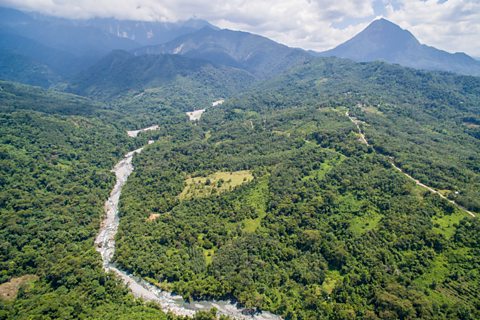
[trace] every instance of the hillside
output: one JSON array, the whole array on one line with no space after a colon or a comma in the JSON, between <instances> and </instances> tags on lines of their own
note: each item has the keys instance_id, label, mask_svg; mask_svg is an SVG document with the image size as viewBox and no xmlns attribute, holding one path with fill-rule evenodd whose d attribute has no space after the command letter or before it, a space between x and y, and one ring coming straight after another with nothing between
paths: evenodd
<instances>
[{"instance_id":1,"label":"hillside","mask_svg":"<svg viewBox=\"0 0 480 320\"><path fill-rule=\"evenodd\" d=\"M479 198L480 182L478 174L479 148L479 140L480 133L476 124L480 114L479 106L480 94L480 79L476 77L461 76L445 73L424 72L383 63L365 63L359 64L340 59L320 59L296 69L287 75L258 87L259 92L253 95L270 105L287 106L298 105L301 100L303 105L334 104L334 105L361 106L351 110L362 120L366 121L365 129L367 136L371 136L373 146L386 155L395 157L399 163L405 166L406 171L432 184L467 206L475 210L480 210Z\"/></svg>"},{"instance_id":2,"label":"hillside","mask_svg":"<svg viewBox=\"0 0 480 320\"><path fill-rule=\"evenodd\" d=\"M354 319L383 320L480 320L480 77L456 74L476 71L468 56L448 53L423 45L409 32L385 20L377 20L355 38L331 51L346 58L318 57L250 33L217 29L201 19L175 22L142 22L110 18L71 20L0 8L0 147L0 320L63 319L226 320L232 318L244 320ZM163 19L160 2L153 11L133 5L139 18L144 11ZM81 13L99 12L101 5Z\"/></svg>"},{"instance_id":3,"label":"hillside","mask_svg":"<svg viewBox=\"0 0 480 320\"><path fill-rule=\"evenodd\" d=\"M0 6L0 79L16 81L45 87L49 87L63 81L67 80L86 69L113 50L130 50L142 46L162 43L211 25L205 21L195 20L174 23L130 21L111 19L97 19L77 20L65 19L25 12Z\"/></svg>"},{"instance_id":4,"label":"hillside","mask_svg":"<svg viewBox=\"0 0 480 320\"><path fill-rule=\"evenodd\" d=\"M11 33L8 29L0 31L0 79L20 82L45 87L49 87L58 82L64 77L77 71L81 68L81 63L75 55L43 45L36 41Z\"/></svg>"},{"instance_id":5,"label":"hillside","mask_svg":"<svg viewBox=\"0 0 480 320\"><path fill-rule=\"evenodd\" d=\"M392 163L439 192L478 213L479 153L478 129L465 125L464 120L478 118L479 79L443 73L429 73L381 63L359 64L339 59L317 59L225 103L222 107L209 109L199 122L188 130L174 127L159 133L161 141L136 157L135 171L124 188L121 200L123 208L115 258L119 266L188 299L236 298L247 308L266 310L290 318L363 319L454 319L468 313L475 319L479 278L476 271L479 221L463 209L433 193L393 167ZM370 146L360 139L358 129L346 112L357 119ZM235 176L247 174L242 183L231 186Z\"/></svg>"},{"instance_id":6,"label":"hillside","mask_svg":"<svg viewBox=\"0 0 480 320\"><path fill-rule=\"evenodd\" d=\"M409 67L420 69L449 71L461 74L480 76L480 62L463 53L456 53L452 54L420 43L409 31L401 29L399 26L385 19L380 19L374 21L365 29L351 39L330 50L320 53L319 56L332 56L351 59L360 62L364 62L380 60L390 63L394 63Z\"/></svg>"},{"instance_id":7,"label":"hillside","mask_svg":"<svg viewBox=\"0 0 480 320\"><path fill-rule=\"evenodd\" d=\"M175 54L209 61L213 63L244 69L259 78L266 78L286 70L295 65L308 61L311 57L307 52L299 49L290 48L266 38L246 32L234 31L225 29L221 30L206 27L198 31L178 38L162 45L145 47L134 51L136 55L153 54Z\"/></svg>"},{"instance_id":8,"label":"hillside","mask_svg":"<svg viewBox=\"0 0 480 320\"><path fill-rule=\"evenodd\" d=\"M79 94L103 99L107 99L130 94L141 94L145 90L151 88L165 88L171 90L174 86L179 88L178 96L185 90L202 91L209 91L218 96L227 95L247 87L254 81L253 77L245 71L230 67L218 66L203 60L192 59L176 55L149 55L137 56L124 51L114 51L102 59L71 82L67 90Z\"/></svg>"},{"instance_id":9,"label":"hillside","mask_svg":"<svg viewBox=\"0 0 480 320\"><path fill-rule=\"evenodd\" d=\"M93 246L93 239L99 225L104 201L114 181L110 171L114 161L125 153L130 143L126 134L116 126L100 119L96 106L83 98L46 91L37 88L5 82L0 82L0 161L1 165L0 216L1 224L0 237L2 245L0 267L2 271L0 278L0 313L2 319L27 319L37 316L54 319L81 318L97 319L146 316L150 314L151 319L166 319L166 315L154 308L139 305L116 279L104 273ZM12 283L18 283L16 290L6 288ZM6 289L10 295L6 297Z\"/></svg>"}]
</instances>

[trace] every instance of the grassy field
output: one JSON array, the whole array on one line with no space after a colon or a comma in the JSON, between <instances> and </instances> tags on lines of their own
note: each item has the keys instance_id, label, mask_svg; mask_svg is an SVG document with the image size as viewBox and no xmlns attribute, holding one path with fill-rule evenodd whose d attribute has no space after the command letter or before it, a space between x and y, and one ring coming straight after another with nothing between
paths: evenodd
<instances>
[{"instance_id":1,"label":"grassy field","mask_svg":"<svg viewBox=\"0 0 480 320\"><path fill-rule=\"evenodd\" d=\"M448 239L454 235L456 227L459 223L461 219L465 218L465 214L459 210L455 210L455 212L450 215L446 214L440 217L436 216L431 219L434 225L433 229L436 233L445 235L444 236Z\"/></svg>"},{"instance_id":2,"label":"grassy field","mask_svg":"<svg viewBox=\"0 0 480 320\"><path fill-rule=\"evenodd\" d=\"M207 266L211 264L215 251L214 249L203 249L203 255L204 253L205 261Z\"/></svg>"},{"instance_id":3,"label":"grassy field","mask_svg":"<svg viewBox=\"0 0 480 320\"><path fill-rule=\"evenodd\" d=\"M180 201L195 198L207 197L216 194L233 190L236 187L253 180L253 176L250 170L242 170L244 171L228 172L216 172L206 177L202 177L188 178L185 182L185 188L179 196Z\"/></svg>"},{"instance_id":4,"label":"grassy field","mask_svg":"<svg viewBox=\"0 0 480 320\"><path fill-rule=\"evenodd\" d=\"M350 222L350 228L349 228L352 233L358 236L362 235L369 231L374 230L378 225L383 216L383 215L376 213L368 213L365 215L360 216L353 218Z\"/></svg>"},{"instance_id":5,"label":"grassy field","mask_svg":"<svg viewBox=\"0 0 480 320\"><path fill-rule=\"evenodd\" d=\"M343 279L341 278L343 278L338 270L330 270L326 273L326 277L322 285L322 288L329 294L331 294L337 283Z\"/></svg>"},{"instance_id":6,"label":"grassy field","mask_svg":"<svg viewBox=\"0 0 480 320\"><path fill-rule=\"evenodd\" d=\"M15 300L17 296L19 290L22 286L24 288L32 285L37 279L38 281L38 276L34 275L25 275L17 278L13 278L9 281L0 285L0 299L7 301Z\"/></svg>"},{"instance_id":7,"label":"grassy field","mask_svg":"<svg viewBox=\"0 0 480 320\"><path fill-rule=\"evenodd\" d=\"M262 219L266 216L268 189L268 176L264 176L266 177L262 177L258 184L249 192L245 198L245 202L249 205L255 209L257 216L256 218L245 219L243 222L243 231L247 233L252 233L256 231L260 227Z\"/></svg>"},{"instance_id":8,"label":"grassy field","mask_svg":"<svg viewBox=\"0 0 480 320\"><path fill-rule=\"evenodd\" d=\"M308 176L306 176L302 179L305 181L316 178L320 180L324 178L327 173L334 167L340 164L342 164L340 163L346 159L346 157L345 156L334 151L331 152L336 156L334 158L330 159L327 160L322 163L321 164L319 169L311 171Z\"/></svg>"}]
</instances>

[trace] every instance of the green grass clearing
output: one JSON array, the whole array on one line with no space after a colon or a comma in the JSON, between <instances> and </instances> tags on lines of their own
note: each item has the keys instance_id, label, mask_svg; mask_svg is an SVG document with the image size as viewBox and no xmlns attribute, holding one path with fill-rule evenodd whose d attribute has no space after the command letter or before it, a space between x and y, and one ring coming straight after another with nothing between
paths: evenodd
<instances>
[{"instance_id":1,"label":"green grass clearing","mask_svg":"<svg viewBox=\"0 0 480 320\"><path fill-rule=\"evenodd\" d=\"M432 217L432 221L434 225L433 230L438 234L443 234L447 239L451 238L454 234L456 229L455 225L458 225L461 220L465 217L464 213L456 209L455 212L449 215L444 215L440 217L436 216Z\"/></svg>"},{"instance_id":2,"label":"green grass clearing","mask_svg":"<svg viewBox=\"0 0 480 320\"><path fill-rule=\"evenodd\" d=\"M362 105L361 110L366 113L370 113L378 115L383 115L383 112L382 112L377 108L373 106L363 106Z\"/></svg>"},{"instance_id":3,"label":"green grass clearing","mask_svg":"<svg viewBox=\"0 0 480 320\"><path fill-rule=\"evenodd\" d=\"M203 253L205 260L207 266L211 264L212 262L215 251L215 249L203 249Z\"/></svg>"},{"instance_id":4,"label":"green grass clearing","mask_svg":"<svg viewBox=\"0 0 480 320\"><path fill-rule=\"evenodd\" d=\"M312 171L306 176L301 180L306 181L316 178L320 180L324 178L327 173L334 167L340 164L347 158L343 155L339 154L335 152L336 156L335 158L329 159L328 159L322 163L321 162L320 168Z\"/></svg>"},{"instance_id":5,"label":"green grass clearing","mask_svg":"<svg viewBox=\"0 0 480 320\"><path fill-rule=\"evenodd\" d=\"M277 130L273 130L272 133L276 135L288 137L290 137L291 133L289 132Z\"/></svg>"},{"instance_id":6,"label":"green grass clearing","mask_svg":"<svg viewBox=\"0 0 480 320\"><path fill-rule=\"evenodd\" d=\"M253 218L245 219L243 221L243 231L247 233L253 233L260 227L262 219L266 216L267 203L268 187L268 176L266 176L261 178L257 184L245 197L245 202L256 210L257 218L251 219Z\"/></svg>"},{"instance_id":7,"label":"green grass clearing","mask_svg":"<svg viewBox=\"0 0 480 320\"><path fill-rule=\"evenodd\" d=\"M208 130L205 134L204 136L204 140L207 141L210 139L212 135L210 130Z\"/></svg>"},{"instance_id":8,"label":"green grass clearing","mask_svg":"<svg viewBox=\"0 0 480 320\"><path fill-rule=\"evenodd\" d=\"M377 213L372 212L365 215L356 217L350 220L350 225L349 229L354 235L358 236L362 235L369 231L376 229L383 216L383 215Z\"/></svg>"},{"instance_id":9,"label":"green grass clearing","mask_svg":"<svg viewBox=\"0 0 480 320\"><path fill-rule=\"evenodd\" d=\"M329 294L331 294L337 283L343 279L343 277L338 270L330 270L328 271L327 271L325 279L322 285L322 288Z\"/></svg>"},{"instance_id":10,"label":"green grass clearing","mask_svg":"<svg viewBox=\"0 0 480 320\"><path fill-rule=\"evenodd\" d=\"M253 176L250 170L242 170L244 171L228 172L216 172L205 177L188 178L185 182L185 188L179 196L179 200L186 200L196 198L208 197L214 194L218 194L232 190L238 186L253 180Z\"/></svg>"},{"instance_id":11,"label":"green grass clearing","mask_svg":"<svg viewBox=\"0 0 480 320\"><path fill-rule=\"evenodd\" d=\"M444 281L449 272L448 265L448 260L443 254L439 254L433 260L430 266L430 270L422 275L418 278L414 280L414 283L424 288L430 288L433 282L440 284Z\"/></svg>"}]
</instances>

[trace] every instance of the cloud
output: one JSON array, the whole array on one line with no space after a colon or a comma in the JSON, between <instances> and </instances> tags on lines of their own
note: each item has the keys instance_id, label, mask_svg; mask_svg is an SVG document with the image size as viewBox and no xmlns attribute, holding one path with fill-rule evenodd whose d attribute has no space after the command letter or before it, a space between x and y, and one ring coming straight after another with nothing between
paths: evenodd
<instances>
[{"instance_id":1,"label":"cloud","mask_svg":"<svg viewBox=\"0 0 480 320\"><path fill-rule=\"evenodd\" d=\"M46 14L71 18L83 19L95 17L114 17L120 19L155 21L173 21L184 20L194 17L207 20L220 27L246 31L260 34L291 46L317 50L325 50L331 48L348 39L366 27L376 16L381 15L412 31L422 42L451 51L464 51L480 56L479 36L480 32L480 0L451 0L447 1L427 0L423 1L405 0L367 0L363 1L349 0L231 0L227 1L223 0L0 0L0 4L26 10L36 11Z\"/></svg>"},{"instance_id":2,"label":"cloud","mask_svg":"<svg viewBox=\"0 0 480 320\"><path fill-rule=\"evenodd\" d=\"M387 5L387 9L386 18L400 25L404 28L410 30L421 42L450 52L463 51L476 56L480 56L480 1L476 0L458 0L440 1L436 0L416 1L403 0L397 8Z\"/></svg>"}]
</instances>

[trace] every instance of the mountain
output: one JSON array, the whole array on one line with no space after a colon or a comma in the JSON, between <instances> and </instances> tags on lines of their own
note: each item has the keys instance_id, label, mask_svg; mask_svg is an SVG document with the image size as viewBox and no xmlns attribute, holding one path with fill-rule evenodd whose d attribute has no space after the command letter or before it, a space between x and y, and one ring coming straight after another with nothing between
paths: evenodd
<instances>
[{"instance_id":1,"label":"mountain","mask_svg":"<svg viewBox=\"0 0 480 320\"><path fill-rule=\"evenodd\" d=\"M379 19L374 21L365 29L351 39L333 49L320 53L319 56L333 56L351 59L355 61L364 62L379 60L390 63L394 63L409 67L420 69L449 71L467 75L480 75L480 62L463 53L456 53L452 54L420 43L410 32L401 28L397 25L385 19Z\"/></svg>"},{"instance_id":2,"label":"mountain","mask_svg":"<svg viewBox=\"0 0 480 320\"><path fill-rule=\"evenodd\" d=\"M122 193L124 203L116 244L116 266L144 278L166 283L185 299L218 299L232 297L251 310L268 310L287 319L437 319L480 318L479 302L480 276L477 272L480 221L415 182L393 166L392 162L415 178L440 190L456 201L480 210L479 140L471 135L480 110L480 79L443 72L425 72L381 62L357 63L345 59L331 58L310 61L255 87L254 91L225 101L221 108L209 108L193 131L179 130L181 126L168 127L162 140L135 159L135 169ZM363 133L369 145L360 139Z\"/></svg>"},{"instance_id":3,"label":"mountain","mask_svg":"<svg viewBox=\"0 0 480 320\"><path fill-rule=\"evenodd\" d=\"M10 52L0 52L0 79L18 82L46 88L58 82L62 78L46 65L38 62L28 57Z\"/></svg>"},{"instance_id":4,"label":"mountain","mask_svg":"<svg viewBox=\"0 0 480 320\"><path fill-rule=\"evenodd\" d=\"M200 87L217 87L223 89L220 93L227 93L230 89L234 91L244 87L253 82L253 77L245 71L225 66L218 66L204 60L193 59L177 55L147 55L137 56L126 51L116 50L106 56L91 67L73 79L67 90L75 93L104 99L134 93L148 88L169 87L182 83L186 86L194 83Z\"/></svg>"},{"instance_id":5,"label":"mountain","mask_svg":"<svg viewBox=\"0 0 480 320\"><path fill-rule=\"evenodd\" d=\"M213 27L208 22L201 20L191 20L173 23L159 22L125 21L113 19L102 19L72 20L31 13L27 13L8 8L0 8L0 63L1 67L0 78L23 82L47 87L63 78L69 78L91 65L113 50L131 50L137 47L165 42L207 26ZM20 64L23 70L19 76L15 75ZM54 73L56 77L46 76L50 73ZM11 66L10 70L3 66ZM29 74L30 69L33 73Z\"/></svg>"},{"instance_id":6,"label":"mountain","mask_svg":"<svg viewBox=\"0 0 480 320\"><path fill-rule=\"evenodd\" d=\"M245 32L235 31L225 29L221 30L205 27L198 31L187 35L182 36L165 44L141 48L134 51L136 55L151 54L176 54L200 59L204 59L213 63L225 65L243 69L251 73L259 78L265 78L283 71L297 64L301 63L310 59L312 57L307 52L300 49L291 48L273 41L264 37Z\"/></svg>"},{"instance_id":7,"label":"mountain","mask_svg":"<svg viewBox=\"0 0 480 320\"><path fill-rule=\"evenodd\" d=\"M83 65L81 60L73 54L61 50L46 46L36 41L13 33L9 33L8 30L0 32L0 79L15 81L44 87L48 87L60 81L63 76L74 73L81 69Z\"/></svg>"},{"instance_id":8,"label":"mountain","mask_svg":"<svg viewBox=\"0 0 480 320\"><path fill-rule=\"evenodd\" d=\"M78 56L84 56L95 57L99 55L103 55L114 49L131 49L140 45L134 41L104 32L94 27L72 20L41 15L24 13L13 9L0 8L0 27L4 30L8 30L8 33L15 34L38 42L46 46L59 50L65 51Z\"/></svg>"},{"instance_id":9,"label":"mountain","mask_svg":"<svg viewBox=\"0 0 480 320\"><path fill-rule=\"evenodd\" d=\"M167 42L186 34L192 33L205 27L216 28L205 20L195 19L190 19L185 21L173 22L158 22L138 21L128 20L108 19L104 19L91 19L77 22L85 26L94 27L108 34L118 37L132 40L143 46L155 45Z\"/></svg>"},{"instance_id":10,"label":"mountain","mask_svg":"<svg viewBox=\"0 0 480 320\"><path fill-rule=\"evenodd\" d=\"M127 20L121 20L110 18L98 18L79 20L60 18L32 13L26 13L13 9L0 7L0 25L4 31L7 27L12 32L35 40L49 46L78 54L91 54L98 53L102 55L116 49L128 50L137 47L158 44L172 40L177 37L193 32L207 26L216 28L206 21L197 19L175 22L154 22Z\"/></svg>"}]
</instances>

